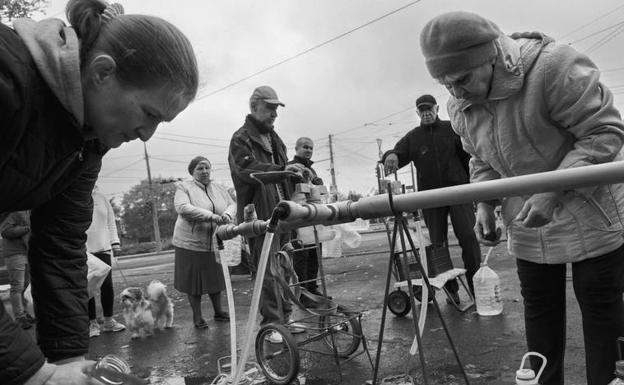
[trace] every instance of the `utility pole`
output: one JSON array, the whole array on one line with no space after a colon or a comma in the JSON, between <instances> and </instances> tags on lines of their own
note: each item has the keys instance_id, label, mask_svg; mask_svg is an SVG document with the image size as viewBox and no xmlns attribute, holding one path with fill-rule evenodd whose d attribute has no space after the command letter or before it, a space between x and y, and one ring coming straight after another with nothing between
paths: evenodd
<instances>
[{"instance_id":1,"label":"utility pole","mask_svg":"<svg viewBox=\"0 0 624 385\"><path fill-rule=\"evenodd\" d=\"M380 161L383 157L383 153L381 149L382 143L382 139L377 137L376 142L378 146L378 151Z\"/></svg>"},{"instance_id":2,"label":"utility pole","mask_svg":"<svg viewBox=\"0 0 624 385\"><path fill-rule=\"evenodd\" d=\"M156 203L156 199L152 183L151 172L149 161L149 155L148 157L147 147L145 142L143 142L144 146L144 152L147 170L148 179L150 195L150 200L152 212L153 229L154 233L154 239L156 243L156 247L157 251L162 251L162 246L158 221L158 217Z\"/></svg>"},{"instance_id":3,"label":"utility pole","mask_svg":"<svg viewBox=\"0 0 624 385\"><path fill-rule=\"evenodd\" d=\"M330 162L330 173L332 180L332 182L330 188L330 196L334 199L332 200L337 201L338 193L336 182L334 164L334 160L333 145L332 141L333 135L329 134L329 140Z\"/></svg>"},{"instance_id":4,"label":"utility pole","mask_svg":"<svg viewBox=\"0 0 624 385\"><path fill-rule=\"evenodd\" d=\"M410 162L410 167L412 183L412 187L414 192L418 191L417 190L416 182L415 177L415 170L413 162Z\"/></svg>"},{"instance_id":5,"label":"utility pole","mask_svg":"<svg viewBox=\"0 0 624 385\"><path fill-rule=\"evenodd\" d=\"M385 176L385 170L383 170L383 165L381 164L381 160L383 157L383 153L381 149L382 143L382 139L377 137L376 142L378 146L379 161L377 163L376 170L376 174L378 185L378 194L382 194L382 192L385 188L385 186L382 186L382 180ZM384 173L384 175L381 174Z\"/></svg>"}]
</instances>

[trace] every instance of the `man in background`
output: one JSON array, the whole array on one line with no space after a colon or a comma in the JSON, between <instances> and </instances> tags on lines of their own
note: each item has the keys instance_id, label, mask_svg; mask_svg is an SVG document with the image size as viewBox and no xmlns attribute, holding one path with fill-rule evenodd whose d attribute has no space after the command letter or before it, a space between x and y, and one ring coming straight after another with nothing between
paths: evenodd
<instances>
[{"instance_id":1,"label":"man in background","mask_svg":"<svg viewBox=\"0 0 624 385\"><path fill-rule=\"evenodd\" d=\"M273 171L291 171L302 175L303 167L297 163L288 165L286 147L274 128L278 106L285 106L278 98L274 89L268 86L261 86L254 90L249 101L250 114L246 116L244 124L233 134L230 144L228 160L237 198L237 218L239 223L244 222L245 207L252 203L258 219L267 220L271 217L272 211L279 201L290 197L292 183L282 174L267 179L262 183L251 177L251 173ZM265 274L260 306L260 311L263 318L261 324L279 323L282 316L291 328L291 332L304 332L292 322L288 322L292 309L291 302L282 300L284 315L279 314L274 288L273 279L269 274ZM256 268L260 257L264 236L248 238L252 259ZM270 252L271 256L290 240L289 234L277 234ZM268 337L271 342L281 342L279 332Z\"/></svg>"},{"instance_id":2,"label":"man in background","mask_svg":"<svg viewBox=\"0 0 624 385\"><path fill-rule=\"evenodd\" d=\"M293 266L300 282L304 282L301 286L311 293L320 296L324 295L318 289L317 277L319 266L317 248L315 243L310 244L304 244L304 250L297 251L293 256ZM288 164L300 164L304 166L308 175L305 177L314 185L323 185L323 181L312 167L313 163L312 158L314 146L313 141L307 137L301 137L296 141L295 148L295 156ZM307 307L313 307L314 303L303 295L300 299L303 305Z\"/></svg>"},{"instance_id":3,"label":"man in background","mask_svg":"<svg viewBox=\"0 0 624 385\"><path fill-rule=\"evenodd\" d=\"M397 142L393 150L386 152L382 159L387 173L393 173L412 161L417 170L417 183L419 191L452 186L469 183L469 155L463 150L460 138L453 130L449 121L440 120L438 116L439 105L433 96L425 94L416 99L417 113L421 120L420 125L409 132ZM480 247L473 229L475 224L475 214L471 203L424 209L423 216L434 248L448 247L448 217L450 217L454 232L462 250L462 260L467 271L466 276L470 290L474 294L472 278L479 267L481 259ZM450 280L445 286L451 295L455 303L459 303L458 284L456 280Z\"/></svg>"}]
</instances>

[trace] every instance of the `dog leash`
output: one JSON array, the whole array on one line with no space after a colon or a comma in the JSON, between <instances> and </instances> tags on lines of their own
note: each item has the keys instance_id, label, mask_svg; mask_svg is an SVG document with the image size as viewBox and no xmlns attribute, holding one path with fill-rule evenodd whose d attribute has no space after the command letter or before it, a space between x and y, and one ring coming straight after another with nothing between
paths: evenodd
<instances>
[{"instance_id":1,"label":"dog leash","mask_svg":"<svg viewBox=\"0 0 624 385\"><path fill-rule=\"evenodd\" d=\"M112 251L112 255L111 257L115 262L116 267L120 274L124 282L125 286L125 287L129 287L128 282L123 272L123 270L119 264L115 255L114 251Z\"/></svg>"}]
</instances>

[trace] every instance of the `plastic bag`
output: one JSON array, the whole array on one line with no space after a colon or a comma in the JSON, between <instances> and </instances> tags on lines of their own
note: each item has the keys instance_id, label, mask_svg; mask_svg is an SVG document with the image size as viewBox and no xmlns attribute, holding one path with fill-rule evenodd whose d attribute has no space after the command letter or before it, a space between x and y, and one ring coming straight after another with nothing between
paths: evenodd
<instances>
[{"instance_id":1,"label":"plastic bag","mask_svg":"<svg viewBox=\"0 0 624 385\"><path fill-rule=\"evenodd\" d=\"M310 226L297 229L297 234L299 239L306 245L313 244L315 243L314 230L314 226ZM317 234L319 242L322 242L332 240L336 235L336 231L330 227L326 227L322 225L316 225Z\"/></svg>"},{"instance_id":2,"label":"plastic bag","mask_svg":"<svg viewBox=\"0 0 624 385\"><path fill-rule=\"evenodd\" d=\"M360 246L362 239L361 235L357 231L354 227L353 228L349 222L345 224L339 225L339 229L341 234L342 241L342 245L348 248L356 248Z\"/></svg>"},{"instance_id":3,"label":"plastic bag","mask_svg":"<svg viewBox=\"0 0 624 385\"><path fill-rule=\"evenodd\" d=\"M88 270L87 274L89 298L92 298L99 290L104 281L108 274L111 270L111 266L108 265L104 262L92 254L87 252L87 264Z\"/></svg>"},{"instance_id":4,"label":"plastic bag","mask_svg":"<svg viewBox=\"0 0 624 385\"><path fill-rule=\"evenodd\" d=\"M330 226L330 227L337 231L335 237L331 240L322 242L322 254L323 258L338 258L342 256L342 245L341 232L336 227Z\"/></svg>"},{"instance_id":5,"label":"plastic bag","mask_svg":"<svg viewBox=\"0 0 624 385\"><path fill-rule=\"evenodd\" d=\"M236 266L241 263L242 243L241 236L237 236L224 242L224 249L219 251L219 255L220 263L224 263L228 266Z\"/></svg>"}]
</instances>

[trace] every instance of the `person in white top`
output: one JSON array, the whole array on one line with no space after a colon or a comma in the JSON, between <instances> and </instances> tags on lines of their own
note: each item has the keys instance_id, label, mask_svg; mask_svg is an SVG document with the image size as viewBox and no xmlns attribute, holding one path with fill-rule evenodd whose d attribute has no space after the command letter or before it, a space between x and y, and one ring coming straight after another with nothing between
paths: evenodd
<instances>
[{"instance_id":1,"label":"person in white top","mask_svg":"<svg viewBox=\"0 0 624 385\"><path fill-rule=\"evenodd\" d=\"M117 231L114 212L111 204L106 197L106 196L98 191L96 186L92 193L93 203L94 204L92 222L87 232L87 251L106 263L110 266L115 252L120 252L120 242ZM90 298L88 306L89 317L90 321L89 326L89 334L90 338L100 336L100 331L109 332L116 332L124 330L125 326L113 319L114 290L111 270L105 279L100 290L100 297L102 309L104 317L104 321L101 327L96 320L96 307L95 298Z\"/></svg>"}]
</instances>

